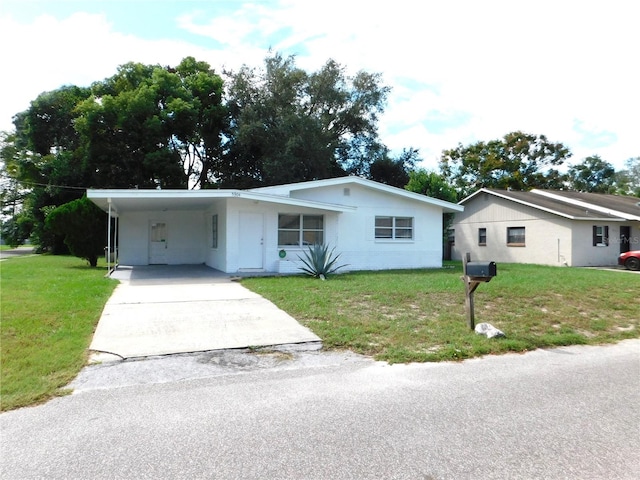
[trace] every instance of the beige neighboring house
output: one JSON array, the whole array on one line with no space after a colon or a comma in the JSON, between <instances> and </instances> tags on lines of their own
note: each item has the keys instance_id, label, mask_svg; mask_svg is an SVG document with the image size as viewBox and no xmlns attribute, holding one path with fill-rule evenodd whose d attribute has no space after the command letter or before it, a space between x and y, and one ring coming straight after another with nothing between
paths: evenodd
<instances>
[{"instance_id":1,"label":"beige neighboring house","mask_svg":"<svg viewBox=\"0 0 640 480\"><path fill-rule=\"evenodd\" d=\"M481 189L458 203L464 206L464 211L455 214L448 241L452 259L459 260L468 251L473 261L491 261L507 263L529 263L562 266L603 266L616 265L619 253L640 249L640 198L616 195L534 189L529 192Z\"/></svg>"}]
</instances>

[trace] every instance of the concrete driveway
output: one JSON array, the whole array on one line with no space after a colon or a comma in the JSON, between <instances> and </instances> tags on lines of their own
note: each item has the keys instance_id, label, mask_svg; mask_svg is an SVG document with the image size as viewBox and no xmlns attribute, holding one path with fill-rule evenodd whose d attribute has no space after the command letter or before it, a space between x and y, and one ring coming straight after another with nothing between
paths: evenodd
<instances>
[{"instance_id":1,"label":"concrete driveway","mask_svg":"<svg viewBox=\"0 0 640 480\"><path fill-rule=\"evenodd\" d=\"M320 338L272 303L235 282L227 275L202 265L186 266L163 266L121 267L111 276L121 281L105 306L90 347L94 354L92 359L105 361L107 354L123 358L131 358L224 349L293 344L299 344L309 349L321 348Z\"/></svg>"}]
</instances>

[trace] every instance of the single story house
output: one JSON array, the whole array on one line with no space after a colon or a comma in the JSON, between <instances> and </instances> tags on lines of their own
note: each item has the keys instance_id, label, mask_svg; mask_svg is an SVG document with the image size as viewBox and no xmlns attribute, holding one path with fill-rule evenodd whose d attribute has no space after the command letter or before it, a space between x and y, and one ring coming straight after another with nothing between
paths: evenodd
<instances>
[{"instance_id":1,"label":"single story house","mask_svg":"<svg viewBox=\"0 0 640 480\"><path fill-rule=\"evenodd\" d=\"M330 179L243 190L230 189L210 190L179 190L91 189L87 191L87 197L115 219L110 225L109 249L116 252L120 265L179 264L204 264L227 273L252 272L296 273L300 271L299 256L313 244L326 244L340 254L340 263L348 264L347 270L419 268L440 267L442 263L442 214L464 211L462 206L357 177L349 176Z\"/></svg>"},{"instance_id":2,"label":"single story house","mask_svg":"<svg viewBox=\"0 0 640 480\"><path fill-rule=\"evenodd\" d=\"M603 266L616 265L619 253L640 248L640 198L616 195L550 190L512 191L488 189L483 188L458 203L465 207L464 211L455 215L448 237L453 259L461 259L466 252L470 252L472 260L520 263L530 263L563 266Z\"/></svg>"}]
</instances>

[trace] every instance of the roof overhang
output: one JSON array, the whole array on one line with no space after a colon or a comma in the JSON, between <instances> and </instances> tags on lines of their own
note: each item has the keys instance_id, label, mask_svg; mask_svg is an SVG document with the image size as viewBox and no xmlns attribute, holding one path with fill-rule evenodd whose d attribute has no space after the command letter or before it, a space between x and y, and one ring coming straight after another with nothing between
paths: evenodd
<instances>
[{"instance_id":1,"label":"roof overhang","mask_svg":"<svg viewBox=\"0 0 640 480\"><path fill-rule=\"evenodd\" d=\"M389 185L355 176L345 176L343 177L279 185L268 187L260 187L250 190L254 192L270 192L281 195L290 195L290 192L345 185L356 184L370 189L413 200L422 203L437 206L442 208L444 213L453 213L465 211L462 205L438 199Z\"/></svg>"},{"instance_id":2,"label":"roof overhang","mask_svg":"<svg viewBox=\"0 0 640 480\"><path fill-rule=\"evenodd\" d=\"M124 212L145 211L192 210L206 210L217 201L232 199L237 200L303 207L326 211L337 212L354 211L357 207L304 200L276 195L240 190L159 190L89 189L86 196L102 209L108 212L110 210L114 216Z\"/></svg>"},{"instance_id":3,"label":"roof overhang","mask_svg":"<svg viewBox=\"0 0 640 480\"><path fill-rule=\"evenodd\" d=\"M511 196L507 193L503 194L498 191L482 188L460 201L459 204L465 204L477 196L483 193L512 202L526 206L572 220L604 220L612 222L622 222L628 220L625 217L616 215L610 210L606 212L602 209L596 208L591 204L580 205L584 202L569 202L564 197L549 195L540 195L546 197L551 198L561 204L570 205L576 207L589 207L594 211L603 215L581 216L571 215L561 211L550 208L531 202ZM540 191L533 190L529 193L540 194Z\"/></svg>"}]
</instances>

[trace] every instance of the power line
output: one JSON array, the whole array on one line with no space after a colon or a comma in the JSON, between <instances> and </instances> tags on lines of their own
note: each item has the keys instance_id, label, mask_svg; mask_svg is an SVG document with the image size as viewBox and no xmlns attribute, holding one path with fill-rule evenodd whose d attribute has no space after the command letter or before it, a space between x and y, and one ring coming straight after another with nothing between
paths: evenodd
<instances>
[{"instance_id":1,"label":"power line","mask_svg":"<svg viewBox=\"0 0 640 480\"><path fill-rule=\"evenodd\" d=\"M14 180L21 184L33 186L39 186L56 188L76 190L85 190L90 187L74 186L68 186L48 184L41 183L28 181L17 180L11 177L7 176L2 176L7 179Z\"/></svg>"}]
</instances>

